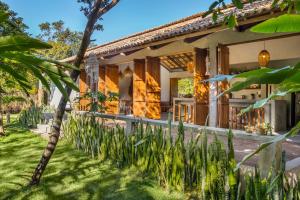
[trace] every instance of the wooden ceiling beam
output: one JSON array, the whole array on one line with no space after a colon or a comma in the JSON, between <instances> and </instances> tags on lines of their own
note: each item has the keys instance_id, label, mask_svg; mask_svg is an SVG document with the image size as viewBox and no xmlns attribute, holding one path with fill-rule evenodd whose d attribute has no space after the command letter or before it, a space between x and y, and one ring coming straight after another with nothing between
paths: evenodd
<instances>
[{"instance_id":1,"label":"wooden ceiling beam","mask_svg":"<svg viewBox=\"0 0 300 200\"><path fill-rule=\"evenodd\" d=\"M183 54L187 57L185 58L188 58L189 62L193 61L192 55L187 54L189 53L185 53Z\"/></svg>"},{"instance_id":2,"label":"wooden ceiling beam","mask_svg":"<svg viewBox=\"0 0 300 200\"><path fill-rule=\"evenodd\" d=\"M178 62L174 59L172 58L174 57L168 56L167 55L168 59L169 60L175 64L175 66L181 67L182 65L183 64Z\"/></svg>"}]
</instances>

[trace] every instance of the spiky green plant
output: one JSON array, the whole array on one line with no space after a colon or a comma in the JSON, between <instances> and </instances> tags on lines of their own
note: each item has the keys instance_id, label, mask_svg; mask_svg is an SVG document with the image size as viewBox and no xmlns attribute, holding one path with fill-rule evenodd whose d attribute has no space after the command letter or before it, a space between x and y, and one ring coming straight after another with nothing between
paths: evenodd
<instances>
[{"instance_id":1,"label":"spiky green plant","mask_svg":"<svg viewBox=\"0 0 300 200\"><path fill-rule=\"evenodd\" d=\"M18 118L21 125L30 128L36 128L37 126L37 124L41 123L43 119L42 110L40 107L34 106L32 106L26 109L21 111Z\"/></svg>"},{"instance_id":2,"label":"spiky green plant","mask_svg":"<svg viewBox=\"0 0 300 200\"><path fill-rule=\"evenodd\" d=\"M168 128L165 129L140 122L131 134L125 134L124 128L117 125L113 127L106 126L102 120L89 115L70 116L63 126L63 131L66 139L73 143L75 147L102 161L109 160L120 168L125 167L136 166L143 176L150 176L154 178L164 187L169 189L173 188L181 191L190 190L197 191L200 199L214 200L225 199L235 200L242 199L262 199L273 200L277 195L281 199L299 199L299 184L291 185L286 181L284 155L280 170L270 169L269 176L265 178L261 177L258 169L253 173L245 174L243 179L239 171L235 172L236 162L234 156L233 133L229 131L228 136L227 149L224 145L215 135L212 142L208 143L207 135L205 130L199 133L192 133L192 137L189 140L185 138L184 126L180 121L177 136L172 135L170 121ZM242 180L245 179L245 188L242 190Z\"/></svg>"}]
</instances>

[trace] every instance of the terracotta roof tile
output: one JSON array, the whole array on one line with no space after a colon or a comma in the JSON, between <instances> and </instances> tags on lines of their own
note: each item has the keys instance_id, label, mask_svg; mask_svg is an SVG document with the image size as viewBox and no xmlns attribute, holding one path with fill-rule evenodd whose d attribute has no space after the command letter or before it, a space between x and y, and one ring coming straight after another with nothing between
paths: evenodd
<instances>
[{"instance_id":1,"label":"terracotta roof tile","mask_svg":"<svg viewBox=\"0 0 300 200\"><path fill-rule=\"evenodd\" d=\"M212 15L210 15L203 17L204 13L199 13L168 24L151 29L119 39L120 40L113 41L106 44L101 45L92 48L87 51L86 56L91 53L94 53L101 56L106 55L110 55L114 54L119 53L126 50L150 43L190 33L197 32L209 29L217 26L223 23L224 17L225 16L235 12L237 17L241 20L246 17L253 17L264 14L267 14L271 11L272 7L271 7L273 0L260 0L250 4L251 3L244 4L244 9L238 9L232 6L227 8L223 10L224 16L221 16L218 18L217 22L213 22ZM72 57L63 60L66 61L71 61Z\"/></svg>"}]
</instances>

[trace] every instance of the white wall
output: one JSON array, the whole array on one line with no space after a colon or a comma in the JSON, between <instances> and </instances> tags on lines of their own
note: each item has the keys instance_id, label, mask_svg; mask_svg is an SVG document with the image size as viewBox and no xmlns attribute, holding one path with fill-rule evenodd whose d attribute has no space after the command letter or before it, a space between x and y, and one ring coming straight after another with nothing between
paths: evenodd
<instances>
[{"instance_id":1,"label":"white wall","mask_svg":"<svg viewBox=\"0 0 300 200\"><path fill-rule=\"evenodd\" d=\"M291 37L265 41L265 45L266 49L270 52L271 57L271 61L274 60L282 60L289 59L300 58L300 36L294 36L292 37ZM260 42L255 42L251 43L235 45L233 46L229 46L230 52L230 64L249 63L257 63L258 57L259 52L264 49L264 41L258 41Z\"/></svg>"},{"instance_id":2,"label":"white wall","mask_svg":"<svg viewBox=\"0 0 300 200\"><path fill-rule=\"evenodd\" d=\"M120 99L123 100L132 100L131 96L129 94L129 90L130 86L132 83L132 77L124 77L119 79L119 91ZM129 66L132 71L133 71L133 62L130 63L119 65L119 71L121 71L123 73L125 69Z\"/></svg>"},{"instance_id":3,"label":"white wall","mask_svg":"<svg viewBox=\"0 0 300 200\"><path fill-rule=\"evenodd\" d=\"M162 102L166 102L170 101L170 75L171 73L165 68L161 66L160 69L161 77L160 75L161 79L161 100Z\"/></svg>"},{"instance_id":4,"label":"white wall","mask_svg":"<svg viewBox=\"0 0 300 200\"><path fill-rule=\"evenodd\" d=\"M186 78L193 77L193 74L187 71L179 72L170 72L165 68L162 65L160 70L161 76L161 101L166 102L166 101L170 101L170 78Z\"/></svg>"}]
</instances>

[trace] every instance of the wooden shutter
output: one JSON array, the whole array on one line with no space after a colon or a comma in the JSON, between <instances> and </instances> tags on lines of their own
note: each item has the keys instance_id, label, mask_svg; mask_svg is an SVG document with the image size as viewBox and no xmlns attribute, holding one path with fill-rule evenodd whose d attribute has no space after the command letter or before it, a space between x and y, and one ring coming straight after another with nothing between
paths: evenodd
<instances>
[{"instance_id":1,"label":"wooden shutter","mask_svg":"<svg viewBox=\"0 0 300 200\"><path fill-rule=\"evenodd\" d=\"M79 86L79 92L80 90L79 96L81 97L86 93L88 89L87 80L87 75L85 71L85 69L81 69L80 73ZM88 105L90 101L89 99L80 99L79 104L79 109L84 111L88 110L87 104Z\"/></svg>"},{"instance_id":2,"label":"wooden shutter","mask_svg":"<svg viewBox=\"0 0 300 200\"><path fill-rule=\"evenodd\" d=\"M107 65L105 68L105 93L107 96L111 92L115 93L119 93L119 67L116 65ZM118 114L119 108L119 102L118 100L116 101L107 101L105 105L106 105L106 113L109 114Z\"/></svg>"},{"instance_id":3,"label":"wooden shutter","mask_svg":"<svg viewBox=\"0 0 300 200\"><path fill-rule=\"evenodd\" d=\"M134 64L133 83L133 112L134 116L141 117L145 117L146 105L146 91L145 72L145 60L134 60Z\"/></svg>"},{"instance_id":4,"label":"wooden shutter","mask_svg":"<svg viewBox=\"0 0 300 200\"><path fill-rule=\"evenodd\" d=\"M222 128L228 128L229 126L229 97L227 94L218 98L218 126ZM229 48L225 46L219 44L217 58L218 74L229 74ZM218 82L218 94L219 94L225 91L228 87L228 82L226 81L221 81L223 82Z\"/></svg>"},{"instance_id":5,"label":"wooden shutter","mask_svg":"<svg viewBox=\"0 0 300 200\"><path fill-rule=\"evenodd\" d=\"M161 95L160 94L161 90L160 83L160 59L158 58L147 57L146 60L146 117L152 119L160 119L161 115L160 99Z\"/></svg>"},{"instance_id":6,"label":"wooden shutter","mask_svg":"<svg viewBox=\"0 0 300 200\"><path fill-rule=\"evenodd\" d=\"M194 88L195 108L194 123L200 125L205 125L209 110L209 87L208 83L201 82L209 77L205 75L206 73L206 62L207 50L205 49L200 49L196 48L194 52Z\"/></svg>"},{"instance_id":7,"label":"wooden shutter","mask_svg":"<svg viewBox=\"0 0 300 200\"><path fill-rule=\"evenodd\" d=\"M105 94L105 66L99 66L99 74L98 87L98 91Z\"/></svg>"}]
</instances>

